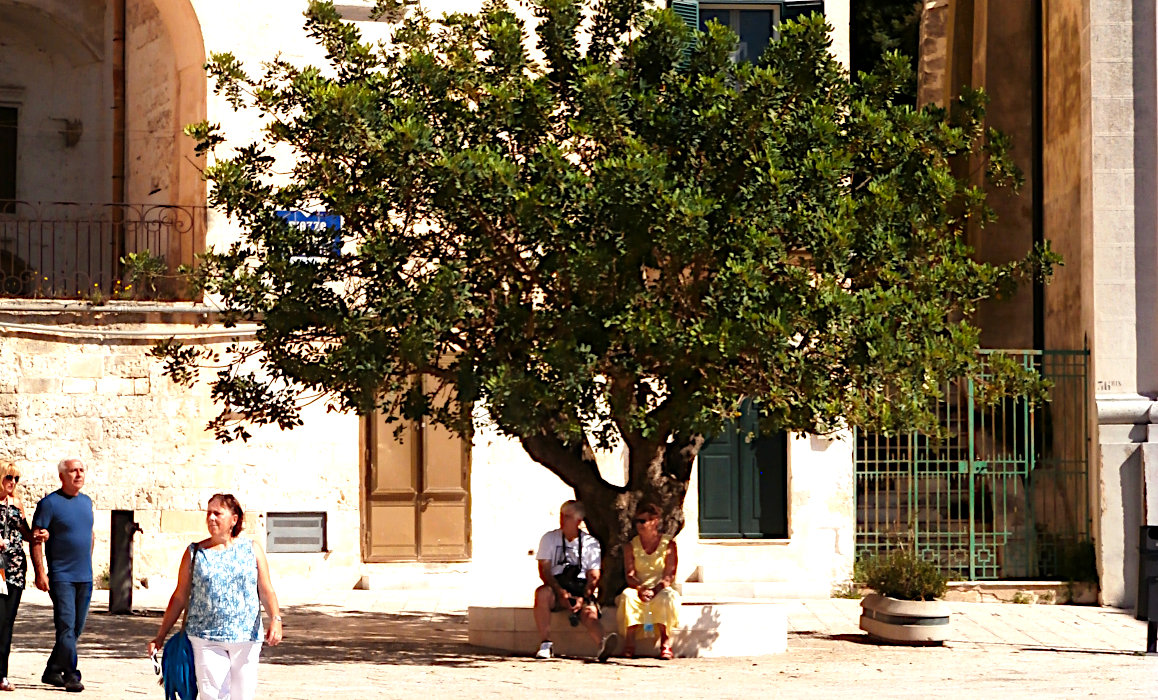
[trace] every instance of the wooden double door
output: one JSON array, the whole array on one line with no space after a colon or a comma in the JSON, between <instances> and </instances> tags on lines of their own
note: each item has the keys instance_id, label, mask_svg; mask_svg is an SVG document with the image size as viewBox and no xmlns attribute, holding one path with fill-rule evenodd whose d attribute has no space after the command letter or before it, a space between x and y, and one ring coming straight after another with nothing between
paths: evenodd
<instances>
[{"instance_id":1,"label":"wooden double door","mask_svg":"<svg viewBox=\"0 0 1158 700\"><path fill-rule=\"evenodd\" d=\"M365 477L362 506L363 559L368 562L407 561L462 561L470 558L470 528L469 443L439 426L410 424L404 428L401 442L394 437L395 424L387 425L380 414L366 419Z\"/></svg>"}]
</instances>

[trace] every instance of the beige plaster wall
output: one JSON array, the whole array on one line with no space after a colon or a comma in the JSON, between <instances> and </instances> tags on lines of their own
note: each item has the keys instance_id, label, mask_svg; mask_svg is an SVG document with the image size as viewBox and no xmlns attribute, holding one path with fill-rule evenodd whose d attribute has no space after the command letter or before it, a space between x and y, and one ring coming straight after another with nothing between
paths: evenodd
<instances>
[{"instance_id":1,"label":"beige plaster wall","mask_svg":"<svg viewBox=\"0 0 1158 700\"><path fill-rule=\"evenodd\" d=\"M805 435L790 435L788 486L789 538L785 540L743 540L701 539L698 527L698 472L694 472L685 504L686 526L677 538L680 554L680 581L684 581L699 567L699 581L706 583L755 582L773 583L778 595L828 597L834 587L851 579L854 556L855 526L855 506L853 442L851 433L840 433L832 439Z\"/></svg>"}]
</instances>

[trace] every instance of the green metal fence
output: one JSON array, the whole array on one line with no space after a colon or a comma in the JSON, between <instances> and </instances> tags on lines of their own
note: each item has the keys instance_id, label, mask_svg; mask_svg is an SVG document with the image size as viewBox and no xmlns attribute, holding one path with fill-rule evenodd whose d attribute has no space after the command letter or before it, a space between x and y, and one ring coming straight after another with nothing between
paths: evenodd
<instances>
[{"instance_id":1,"label":"green metal fence","mask_svg":"<svg viewBox=\"0 0 1158 700\"><path fill-rule=\"evenodd\" d=\"M948 385L938 411L946 436L938 438L916 432L894 437L856 431L857 557L902 546L913 547L924 559L936 563L949 578L971 580L1036 578L1077 580L1088 566L1090 521L1087 457L1088 351L1000 351L1044 375L1053 383L1048 402L1033 407L1023 398L1013 397L988 406L978 402L973 381L964 380Z\"/></svg>"}]
</instances>

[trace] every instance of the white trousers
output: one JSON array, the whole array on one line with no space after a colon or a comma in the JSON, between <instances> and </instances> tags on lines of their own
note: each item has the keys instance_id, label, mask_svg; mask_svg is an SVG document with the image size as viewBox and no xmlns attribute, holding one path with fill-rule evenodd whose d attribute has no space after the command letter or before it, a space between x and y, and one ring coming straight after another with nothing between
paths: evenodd
<instances>
[{"instance_id":1,"label":"white trousers","mask_svg":"<svg viewBox=\"0 0 1158 700\"><path fill-rule=\"evenodd\" d=\"M219 642L209 641L189 635L194 655L199 700L252 700L256 697L258 661L263 642Z\"/></svg>"}]
</instances>

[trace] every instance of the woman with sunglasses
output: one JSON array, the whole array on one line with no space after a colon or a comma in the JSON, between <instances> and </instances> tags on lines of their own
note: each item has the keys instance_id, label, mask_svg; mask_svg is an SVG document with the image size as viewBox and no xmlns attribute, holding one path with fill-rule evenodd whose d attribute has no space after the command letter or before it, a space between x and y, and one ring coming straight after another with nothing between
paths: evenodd
<instances>
[{"instance_id":1,"label":"woman with sunglasses","mask_svg":"<svg viewBox=\"0 0 1158 700\"><path fill-rule=\"evenodd\" d=\"M18 492L20 473L14 463L0 459L0 551L4 560L3 573L5 593L0 594L0 691L12 691L16 688L8 679L8 667L14 623L25 583L27 563L23 542L32 539L24 509L24 504Z\"/></svg>"},{"instance_id":2,"label":"woman with sunglasses","mask_svg":"<svg viewBox=\"0 0 1158 700\"><path fill-rule=\"evenodd\" d=\"M680 603L678 593L671 587L675 578L678 559L676 544L672 537L662 533L662 511L653 503L642 502L637 508L634 523L637 535L623 548L627 587L617 598L617 609L620 632L625 636L624 657L634 657L636 635L642 626L646 635L658 631L660 647L659 658L666 660L672 659L671 631L678 627Z\"/></svg>"}]
</instances>

